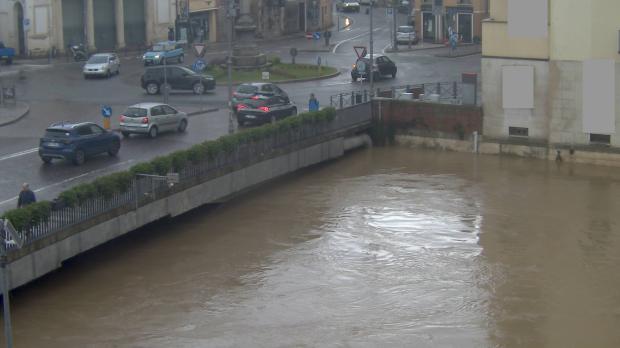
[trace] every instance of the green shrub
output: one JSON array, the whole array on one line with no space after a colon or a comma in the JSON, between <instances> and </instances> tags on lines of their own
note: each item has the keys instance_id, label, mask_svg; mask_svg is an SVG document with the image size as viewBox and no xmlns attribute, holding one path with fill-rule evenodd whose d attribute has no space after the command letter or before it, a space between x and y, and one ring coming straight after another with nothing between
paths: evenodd
<instances>
[{"instance_id":1,"label":"green shrub","mask_svg":"<svg viewBox=\"0 0 620 348\"><path fill-rule=\"evenodd\" d=\"M76 206L79 202L77 194L74 189L70 189L63 192L61 192L58 198L63 204L67 206L72 207Z\"/></svg>"},{"instance_id":2,"label":"green shrub","mask_svg":"<svg viewBox=\"0 0 620 348\"><path fill-rule=\"evenodd\" d=\"M8 219L14 227L15 229L19 230L23 230L27 226L28 226L31 220L31 214L30 210L26 207L24 208L14 209L6 212L2 215L3 219Z\"/></svg>"},{"instance_id":3,"label":"green shrub","mask_svg":"<svg viewBox=\"0 0 620 348\"><path fill-rule=\"evenodd\" d=\"M157 157L150 162L153 167L154 173L155 174L163 176L170 172L172 168L172 159L170 155L166 155L168 156L161 156Z\"/></svg>"},{"instance_id":4,"label":"green shrub","mask_svg":"<svg viewBox=\"0 0 620 348\"><path fill-rule=\"evenodd\" d=\"M186 166L189 160L188 161L189 151L187 150L180 150L170 154L169 156L171 159L172 169L174 172L178 172Z\"/></svg>"},{"instance_id":5,"label":"green shrub","mask_svg":"<svg viewBox=\"0 0 620 348\"><path fill-rule=\"evenodd\" d=\"M76 192L78 200L80 204L90 199L94 198L97 194L97 190L95 186L91 183L84 183L74 187L73 189Z\"/></svg>"},{"instance_id":6,"label":"green shrub","mask_svg":"<svg viewBox=\"0 0 620 348\"><path fill-rule=\"evenodd\" d=\"M51 212L51 203L47 201L40 201L21 208L10 210L3 214L2 219L8 219L16 229L22 231L29 226L33 226L48 220Z\"/></svg>"},{"instance_id":7,"label":"green shrub","mask_svg":"<svg viewBox=\"0 0 620 348\"><path fill-rule=\"evenodd\" d=\"M187 151L188 155L187 156L188 160L194 164L197 164L207 158L207 150L205 145L203 144L198 144L193 146Z\"/></svg>"},{"instance_id":8,"label":"green shrub","mask_svg":"<svg viewBox=\"0 0 620 348\"><path fill-rule=\"evenodd\" d=\"M129 170L130 173L135 176L137 174L154 174L155 170L151 162L142 162L144 163L139 163L131 167Z\"/></svg>"}]
</instances>

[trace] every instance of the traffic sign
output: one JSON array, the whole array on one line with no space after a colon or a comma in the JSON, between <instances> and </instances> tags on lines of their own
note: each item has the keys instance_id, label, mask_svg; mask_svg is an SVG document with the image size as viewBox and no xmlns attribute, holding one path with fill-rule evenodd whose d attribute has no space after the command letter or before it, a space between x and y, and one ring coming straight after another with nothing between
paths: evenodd
<instances>
[{"instance_id":1,"label":"traffic sign","mask_svg":"<svg viewBox=\"0 0 620 348\"><path fill-rule=\"evenodd\" d=\"M103 117L111 117L112 113L112 108L110 106L104 105L101 109L101 113Z\"/></svg>"},{"instance_id":2,"label":"traffic sign","mask_svg":"<svg viewBox=\"0 0 620 348\"><path fill-rule=\"evenodd\" d=\"M204 56L206 52L206 45L203 43L195 43L193 46L194 51L197 57L204 57Z\"/></svg>"},{"instance_id":3,"label":"traffic sign","mask_svg":"<svg viewBox=\"0 0 620 348\"><path fill-rule=\"evenodd\" d=\"M392 16L393 14L393 8L391 7L386 7L386 16Z\"/></svg>"},{"instance_id":4,"label":"traffic sign","mask_svg":"<svg viewBox=\"0 0 620 348\"><path fill-rule=\"evenodd\" d=\"M313 38L316 40L319 40L321 36L322 35L318 32L316 32L313 34Z\"/></svg>"},{"instance_id":5,"label":"traffic sign","mask_svg":"<svg viewBox=\"0 0 620 348\"><path fill-rule=\"evenodd\" d=\"M200 58L197 58L192 65L192 70L196 72L201 72L205 70L207 66L207 64L205 60Z\"/></svg>"},{"instance_id":6,"label":"traffic sign","mask_svg":"<svg viewBox=\"0 0 620 348\"><path fill-rule=\"evenodd\" d=\"M364 46L354 46L354 50L358 58L361 58L365 56L367 52L366 47Z\"/></svg>"}]
</instances>

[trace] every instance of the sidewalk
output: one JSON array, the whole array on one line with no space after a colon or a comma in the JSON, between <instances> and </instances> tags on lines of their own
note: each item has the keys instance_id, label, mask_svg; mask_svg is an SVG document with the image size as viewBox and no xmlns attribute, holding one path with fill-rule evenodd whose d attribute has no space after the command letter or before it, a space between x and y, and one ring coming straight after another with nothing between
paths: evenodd
<instances>
[{"instance_id":1,"label":"sidewalk","mask_svg":"<svg viewBox=\"0 0 620 348\"><path fill-rule=\"evenodd\" d=\"M13 104L11 102L7 105L0 106L0 127L8 125L16 122L28 114L30 108L28 104L24 102L18 101Z\"/></svg>"},{"instance_id":2,"label":"sidewalk","mask_svg":"<svg viewBox=\"0 0 620 348\"><path fill-rule=\"evenodd\" d=\"M452 58L461 57L469 55L477 54L481 52L481 45L477 44L464 44L458 45L454 51L451 56L451 48L443 44L425 43L420 43L414 46L410 49L406 46L399 45L398 51L393 50L390 48L386 49L386 53L405 53L426 50L438 57L443 57Z\"/></svg>"}]
</instances>

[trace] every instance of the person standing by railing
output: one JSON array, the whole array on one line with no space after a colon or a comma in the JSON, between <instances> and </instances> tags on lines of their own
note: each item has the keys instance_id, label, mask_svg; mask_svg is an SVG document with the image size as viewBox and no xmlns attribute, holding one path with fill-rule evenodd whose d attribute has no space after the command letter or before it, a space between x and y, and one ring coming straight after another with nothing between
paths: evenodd
<instances>
[{"instance_id":1,"label":"person standing by railing","mask_svg":"<svg viewBox=\"0 0 620 348\"><path fill-rule=\"evenodd\" d=\"M36 198L34 192L30 190L29 185L27 182L22 185L22 189L19 195L17 204L18 208L21 208L28 205L36 202Z\"/></svg>"},{"instance_id":2,"label":"person standing by railing","mask_svg":"<svg viewBox=\"0 0 620 348\"><path fill-rule=\"evenodd\" d=\"M319 102L316 98L313 92L310 94L309 105L308 103L310 112L319 111Z\"/></svg>"}]
</instances>

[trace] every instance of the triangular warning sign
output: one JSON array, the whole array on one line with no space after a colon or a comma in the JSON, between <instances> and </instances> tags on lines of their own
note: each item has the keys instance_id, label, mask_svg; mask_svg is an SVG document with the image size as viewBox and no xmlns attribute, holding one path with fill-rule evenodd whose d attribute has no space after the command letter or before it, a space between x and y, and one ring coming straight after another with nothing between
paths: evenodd
<instances>
[{"instance_id":1,"label":"triangular warning sign","mask_svg":"<svg viewBox=\"0 0 620 348\"><path fill-rule=\"evenodd\" d=\"M206 45L201 43L199 44L194 44L193 46L195 54L199 57L203 57L205 52Z\"/></svg>"},{"instance_id":2,"label":"triangular warning sign","mask_svg":"<svg viewBox=\"0 0 620 348\"><path fill-rule=\"evenodd\" d=\"M358 58L361 58L365 56L367 52L366 47L364 46L354 46L354 49L356 54Z\"/></svg>"}]
</instances>

